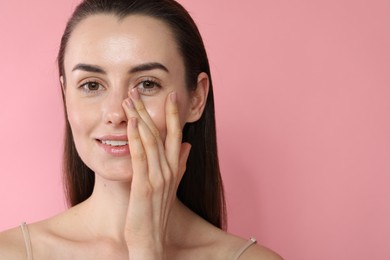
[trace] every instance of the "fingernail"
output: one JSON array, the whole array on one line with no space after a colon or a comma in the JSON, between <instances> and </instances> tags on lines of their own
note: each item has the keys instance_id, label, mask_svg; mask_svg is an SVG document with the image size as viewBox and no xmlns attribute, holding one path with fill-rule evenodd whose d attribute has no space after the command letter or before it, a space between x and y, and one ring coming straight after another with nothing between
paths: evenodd
<instances>
[{"instance_id":1,"label":"fingernail","mask_svg":"<svg viewBox=\"0 0 390 260\"><path fill-rule=\"evenodd\" d=\"M133 103L131 99L129 98L128 97L125 101L127 106L128 106L129 109L134 109L135 108Z\"/></svg>"},{"instance_id":2,"label":"fingernail","mask_svg":"<svg viewBox=\"0 0 390 260\"><path fill-rule=\"evenodd\" d=\"M138 125L137 118L134 117L130 119L131 123L131 125L133 128L137 128L137 123Z\"/></svg>"},{"instance_id":3,"label":"fingernail","mask_svg":"<svg viewBox=\"0 0 390 260\"><path fill-rule=\"evenodd\" d=\"M176 92L172 92L170 95L171 102L174 104L176 104L177 100L177 93Z\"/></svg>"},{"instance_id":4,"label":"fingernail","mask_svg":"<svg viewBox=\"0 0 390 260\"><path fill-rule=\"evenodd\" d=\"M136 100L137 100L141 97L139 97L139 93L137 89L136 88L132 88L134 89L131 89L131 96Z\"/></svg>"}]
</instances>

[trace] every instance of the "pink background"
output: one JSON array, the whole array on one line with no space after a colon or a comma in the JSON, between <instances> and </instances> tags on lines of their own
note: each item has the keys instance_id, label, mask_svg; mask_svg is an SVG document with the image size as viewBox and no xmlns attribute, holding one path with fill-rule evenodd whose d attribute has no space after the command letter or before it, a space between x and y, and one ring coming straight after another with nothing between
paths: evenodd
<instances>
[{"instance_id":1,"label":"pink background","mask_svg":"<svg viewBox=\"0 0 390 260\"><path fill-rule=\"evenodd\" d=\"M216 0L201 1L181 0L196 20L203 34L210 58L215 86L219 147L229 209L229 230L244 237L256 236L260 242L274 249L287 259L390 259L390 73L390 2L377 0L286 1L274 0L252 0L238 1ZM0 0L0 137L0 230L17 225L22 221L33 222L56 214L65 209L60 176L63 126L64 122L56 66L56 55L61 34L67 19L78 0L7 1Z\"/></svg>"}]
</instances>

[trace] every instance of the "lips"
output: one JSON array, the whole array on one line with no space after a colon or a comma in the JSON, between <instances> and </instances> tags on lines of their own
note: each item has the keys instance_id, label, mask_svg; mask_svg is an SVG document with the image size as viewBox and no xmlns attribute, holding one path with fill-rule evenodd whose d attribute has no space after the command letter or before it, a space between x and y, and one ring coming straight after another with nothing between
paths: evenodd
<instances>
[{"instance_id":1,"label":"lips","mask_svg":"<svg viewBox=\"0 0 390 260\"><path fill-rule=\"evenodd\" d=\"M105 135L105 136L97 138L96 140L98 145L107 153L110 155L117 156L122 156L129 155L130 153L128 142L127 135Z\"/></svg>"},{"instance_id":2,"label":"lips","mask_svg":"<svg viewBox=\"0 0 390 260\"><path fill-rule=\"evenodd\" d=\"M123 141L107 140L101 140L102 143L106 145L115 146L121 146L128 145L128 141Z\"/></svg>"}]
</instances>

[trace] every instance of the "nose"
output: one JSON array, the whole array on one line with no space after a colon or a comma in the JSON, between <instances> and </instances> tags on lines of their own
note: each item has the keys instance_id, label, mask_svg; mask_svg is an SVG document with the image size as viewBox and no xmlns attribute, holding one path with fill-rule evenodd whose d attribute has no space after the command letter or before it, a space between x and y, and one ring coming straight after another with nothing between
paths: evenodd
<instances>
[{"instance_id":1,"label":"nose","mask_svg":"<svg viewBox=\"0 0 390 260\"><path fill-rule=\"evenodd\" d=\"M105 124L108 124L116 127L121 126L126 126L127 124L127 118L122 106L122 104L123 100L127 98L127 92L125 91L115 91L113 90L109 92L105 98L104 104L102 107L103 111L103 119Z\"/></svg>"}]
</instances>

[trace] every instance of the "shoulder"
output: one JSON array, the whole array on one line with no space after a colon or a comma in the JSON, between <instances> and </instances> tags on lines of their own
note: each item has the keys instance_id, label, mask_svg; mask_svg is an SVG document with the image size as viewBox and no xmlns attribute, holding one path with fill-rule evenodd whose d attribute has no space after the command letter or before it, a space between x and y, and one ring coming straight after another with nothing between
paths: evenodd
<instances>
[{"instance_id":1,"label":"shoulder","mask_svg":"<svg viewBox=\"0 0 390 260\"><path fill-rule=\"evenodd\" d=\"M19 226L11 229L4 231L0 233L0 259L7 259L11 260L16 259L25 259L26 257L26 251L22 232Z\"/></svg>"},{"instance_id":2,"label":"shoulder","mask_svg":"<svg viewBox=\"0 0 390 260\"><path fill-rule=\"evenodd\" d=\"M187 229L186 237L190 239L190 243L194 245L193 255L198 256L205 256L201 259L218 259L259 260L284 260L279 255L270 249L257 243L251 245L249 238L245 239L220 229L204 221L199 221L192 224L190 229Z\"/></svg>"},{"instance_id":3,"label":"shoulder","mask_svg":"<svg viewBox=\"0 0 390 260\"><path fill-rule=\"evenodd\" d=\"M268 260L283 260L283 258L276 253L270 249L258 244L255 244L251 246L246 250L243 253L239 258L239 260L257 260L261 259Z\"/></svg>"},{"instance_id":4,"label":"shoulder","mask_svg":"<svg viewBox=\"0 0 390 260\"><path fill-rule=\"evenodd\" d=\"M257 243L253 243L248 239L244 239L231 234L225 233L225 238L220 241L225 245L221 245L221 247L225 247L227 252L231 251L229 255L233 255L233 259L241 252L242 252L237 259L242 260L263 260L261 259L268 260L284 260L279 255L270 249L264 246Z\"/></svg>"},{"instance_id":5,"label":"shoulder","mask_svg":"<svg viewBox=\"0 0 390 260\"><path fill-rule=\"evenodd\" d=\"M39 259L48 259L51 257L45 257L49 255L54 251L52 249L53 241L57 241L56 239L56 235L52 228L53 224L53 220L56 220L56 216L52 218L48 219L26 225L28 234L31 240L30 245L32 246L33 254L40 256L46 256L44 257L39 257ZM13 228L0 233L0 259L14 260L27 259L27 247L24 236L21 226ZM57 250L58 248L54 249Z\"/></svg>"},{"instance_id":6,"label":"shoulder","mask_svg":"<svg viewBox=\"0 0 390 260\"><path fill-rule=\"evenodd\" d=\"M216 228L211 228L206 232L211 239L211 243L208 243L209 252L213 259L221 259L256 260L284 260L279 255L270 249L257 243L253 243L251 240L242 238L233 234L224 231Z\"/></svg>"}]
</instances>

